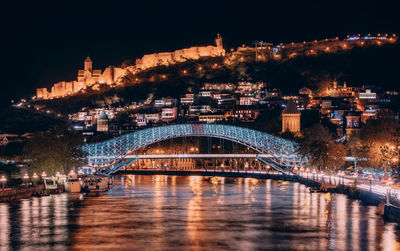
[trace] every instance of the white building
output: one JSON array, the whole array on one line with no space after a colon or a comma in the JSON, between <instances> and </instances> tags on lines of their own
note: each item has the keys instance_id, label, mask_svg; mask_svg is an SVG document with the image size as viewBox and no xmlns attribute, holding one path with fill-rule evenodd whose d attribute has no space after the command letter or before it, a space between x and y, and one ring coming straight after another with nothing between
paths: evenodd
<instances>
[{"instance_id":1,"label":"white building","mask_svg":"<svg viewBox=\"0 0 400 251\"><path fill-rule=\"evenodd\" d=\"M169 108L162 108L161 119L165 121L169 121L174 120L177 118L177 107L173 107Z\"/></svg>"},{"instance_id":2,"label":"white building","mask_svg":"<svg viewBox=\"0 0 400 251\"><path fill-rule=\"evenodd\" d=\"M189 105L193 104L194 100L194 94L187 94L183 97L181 97L181 104L184 105Z\"/></svg>"},{"instance_id":3,"label":"white building","mask_svg":"<svg viewBox=\"0 0 400 251\"><path fill-rule=\"evenodd\" d=\"M371 92L371 90L370 89L366 89L364 93L362 92L359 93L359 99L375 99L377 98L376 93Z\"/></svg>"}]
</instances>

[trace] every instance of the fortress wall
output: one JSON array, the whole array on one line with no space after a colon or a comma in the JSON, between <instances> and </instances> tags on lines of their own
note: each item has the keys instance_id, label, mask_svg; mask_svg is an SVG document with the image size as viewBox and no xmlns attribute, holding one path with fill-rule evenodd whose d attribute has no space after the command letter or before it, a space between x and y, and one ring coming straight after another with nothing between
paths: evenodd
<instances>
[{"instance_id":1,"label":"fortress wall","mask_svg":"<svg viewBox=\"0 0 400 251\"><path fill-rule=\"evenodd\" d=\"M114 75L113 79L115 83L120 84L121 80L122 77L126 74L127 70L117 67L114 67Z\"/></svg>"},{"instance_id":2,"label":"fortress wall","mask_svg":"<svg viewBox=\"0 0 400 251\"><path fill-rule=\"evenodd\" d=\"M183 62L189 59L194 59L192 60L198 59L201 57L214 56L225 55L225 50L221 48L214 46L206 46L202 47L192 47L174 51L175 52L167 52L157 53L145 55L141 58L136 60L136 64L137 68L142 69L146 69L160 65L167 65L172 64L178 62Z\"/></svg>"},{"instance_id":3,"label":"fortress wall","mask_svg":"<svg viewBox=\"0 0 400 251\"><path fill-rule=\"evenodd\" d=\"M113 69L110 65L109 67L107 67L98 79L99 81L99 83L106 83L110 85L113 83Z\"/></svg>"},{"instance_id":4,"label":"fortress wall","mask_svg":"<svg viewBox=\"0 0 400 251\"><path fill-rule=\"evenodd\" d=\"M73 88L73 93L77 93L78 92L86 87L85 83L81 82L74 81Z\"/></svg>"},{"instance_id":5,"label":"fortress wall","mask_svg":"<svg viewBox=\"0 0 400 251\"><path fill-rule=\"evenodd\" d=\"M217 34L217 38L215 40L216 46L192 47L174 51L175 52L164 52L145 55L142 58L136 59L136 65L127 67L124 69L111 66L107 67L103 73L101 70L92 68L92 62L89 56L84 60L84 69L78 71L77 81L67 82L63 81L54 84L49 93L46 88L41 88L37 89L37 98L40 99L57 98L79 92L79 91L97 83L112 85L114 83L119 84L122 77L129 71L136 73L141 70L143 70L161 65L169 65L179 62L183 62L189 59L198 59L201 57L225 55L225 51L223 48L221 35Z\"/></svg>"}]
</instances>

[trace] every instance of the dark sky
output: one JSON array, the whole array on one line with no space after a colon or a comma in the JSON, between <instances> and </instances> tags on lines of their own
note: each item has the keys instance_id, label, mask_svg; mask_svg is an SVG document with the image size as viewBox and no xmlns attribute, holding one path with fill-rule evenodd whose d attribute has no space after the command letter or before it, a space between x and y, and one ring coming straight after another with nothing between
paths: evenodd
<instances>
[{"instance_id":1,"label":"dark sky","mask_svg":"<svg viewBox=\"0 0 400 251\"><path fill-rule=\"evenodd\" d=\"M10 1L2 2L1 21L2 58L1 101L8 100L12 97L34 93L35 88L49 86L54 82L65 80L74 80L78 69L82 68L84 58L88 55L93 59L95 68L103 68L108 65L118 65L126 59L133 59L148 53L173 50L194 45L204 45L212 43L216 33L221 33L226 49L245 43L250 43L254 40L261 40L274 43L319 39L327 37L344 36L348 34L386 32L399 34L399 27L397 21L398 8L393 3L382 1L371 3L364 1L347 1L352 3L336 1L297 1L293 3L289 1L204 1L188 0L184 2L142 0L138 1L119 1L115 0L103 1Z\"/></svg>"}]
</instances>

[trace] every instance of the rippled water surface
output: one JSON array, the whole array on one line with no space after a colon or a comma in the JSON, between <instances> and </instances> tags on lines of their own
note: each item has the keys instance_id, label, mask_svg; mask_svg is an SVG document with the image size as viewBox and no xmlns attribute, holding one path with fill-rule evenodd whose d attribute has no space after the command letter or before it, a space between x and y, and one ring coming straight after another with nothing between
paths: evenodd
<instances>
[{"instance_id":1,"label":"rippled water surface","mask_svg":"<svg viewBox=\"0 0 400 251\"><path fill-rule=\"evenodd\" d=\"M40 198L34 198L8 203L0 203L0 250L63 250L68 249L83 250L113 249L118 250L358 250L400 250L400 229L397 224L384 222L377 213L377 207L362 205L359 201L351 200L343 195L309 193L307 188L302 184L268 180L162 176L127 176L116 178L115 184L109 192L99 197L85 197L78 195L63 194Z\"/></svg>"}]
</instances>

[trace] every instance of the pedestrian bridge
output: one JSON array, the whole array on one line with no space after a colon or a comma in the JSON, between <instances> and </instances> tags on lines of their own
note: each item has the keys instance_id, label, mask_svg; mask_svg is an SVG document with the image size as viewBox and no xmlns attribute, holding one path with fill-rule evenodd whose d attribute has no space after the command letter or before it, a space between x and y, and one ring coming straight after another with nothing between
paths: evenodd
<instances>
[{"instance_id":1,"label":"pedestrian bridge","mask_svg":"<svg viewBox=\"0 0 400 251\"><path fill-rule=\"evenodd\" d=\"M140 157L132 154L137 150L160 141L176 138L197 136L200 137L210 137L223 139L235 142L246 146L258 152L254 157L265 164L269 164L272 167L281 172L290 172L293 167L298 166L302 166L307 162L307 158L301 156L297 153L298 147L297 143L259 131L235 126L214 124L179 124L156 127L140 130L117 137L103 142L87 144L81 148L88 153L88 165L98 169L107 174L115 172L136 160ZM230 156L230 158L241 158L239 156ZM223 158L229 158L227 154Z\"/></svg>"}]
</instances>

